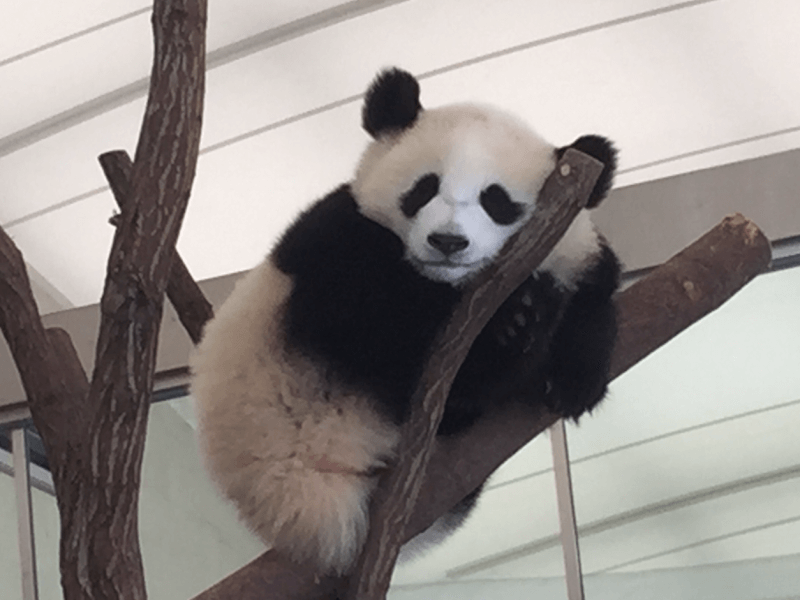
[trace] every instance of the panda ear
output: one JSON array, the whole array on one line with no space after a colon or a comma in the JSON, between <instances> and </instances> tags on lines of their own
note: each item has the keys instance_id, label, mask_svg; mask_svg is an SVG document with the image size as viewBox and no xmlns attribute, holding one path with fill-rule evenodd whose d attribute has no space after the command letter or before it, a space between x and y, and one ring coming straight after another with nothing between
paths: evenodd
<instances>
[{"instance_id":1,"label":"panda ear","mask_svg":"<svg viewBox=\"0 0 800 600\"><path fill-rule=\"evenodd\" d=\"M403 130L413 125L422 109L419 99L419 85L416 79L408 72L393 68L381 72L372 83L367 92L362 110L362 126L373 138L377 138L384 134Z\"/></svg>"},{"instance_id":2,"label":"panda ear","mask_svg":"<svg viewBox=\"0 0 800 600\"><path fill-rule=\"evenodd\" d=\"M568 148L573 148L590 156L603 163L604 167L587 202L587 208L595 208L607 196L612 186L617 167L617 149L611 141L604 137L596 135L587 135L579 138L569 146L560 148L556 151L558 160Z\"/></svg>"}]
</instances>

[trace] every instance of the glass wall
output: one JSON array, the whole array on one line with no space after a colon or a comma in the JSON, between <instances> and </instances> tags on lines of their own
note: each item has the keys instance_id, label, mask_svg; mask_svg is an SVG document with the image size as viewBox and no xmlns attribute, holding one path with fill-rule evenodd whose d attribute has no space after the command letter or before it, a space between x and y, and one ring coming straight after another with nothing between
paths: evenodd
<instances>
[{"instance_id":1,"label":"glass wall","mask_svg":"<svg viewBox=\"0 0 800 600\"><path fill-rule=\"evenodd\" d=\"M587 597L594 599L624 597L636 588L638 598L721 598L741 600L800 597L800 440L796 430L800 419L800 304L800 268L760 276L733 299L615 381L605 405L589 420L568 432Z\"/></svg>"}]
</instances>

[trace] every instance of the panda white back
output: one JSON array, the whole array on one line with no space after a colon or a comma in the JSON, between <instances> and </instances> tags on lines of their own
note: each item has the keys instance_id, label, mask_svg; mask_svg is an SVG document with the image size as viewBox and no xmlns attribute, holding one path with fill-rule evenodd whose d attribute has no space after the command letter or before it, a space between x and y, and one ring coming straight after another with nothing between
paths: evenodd
<instances>
[{"instance_id":1,"label":"panda white back","mask_svg":"<svg viewBox=\"0 0 800 600\"><path fill-rule=\"evenodd\" d=\"M271 546L298 561L312 561L321 572L347 572L367 536L369 497L383 471L391 464L399 430L430 343L460 297L462 283L486 266L535 209L538 195L560 152L515 118L491 107L463 104L423 111L416 79L394 69L381 74L369 89L364 103L363 126L374 139L365 152L353 180L312 205L288 229L264 263L244 277L208 328L192 365L202 445L209 470L223 492L236 505L243 520ZM611 296L616 288L619 268L615 257L582 213L541 268L504 304L475 343L453 386L439 434L456 436L504 397L521 397L575 419L603 398L616 324ZM606 166L589 204L595 206L608 192L616 163L614 147L605 139L588 135L572 145L602 160ZM440 521L445 530L460 522L475 502L477 490Z\"/></svg>"}]
</instances>

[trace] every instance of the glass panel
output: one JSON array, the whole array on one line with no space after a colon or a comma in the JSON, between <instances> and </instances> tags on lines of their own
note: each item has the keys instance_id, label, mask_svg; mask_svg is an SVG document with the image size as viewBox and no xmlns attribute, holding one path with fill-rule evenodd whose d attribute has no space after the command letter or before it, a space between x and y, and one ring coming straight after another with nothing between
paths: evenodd
<instances>
[{"instance_id":1,"label":"glass panel","mask_svg":"<svg viewBox=\"0 0 800 600\"><path fill-rule=\"evenodd\" d=\"M569 435L587 598L627 597L635 589L636 598L679 599L723 597L729 600L786 597L800 595L800 437L796 436L800 415L800 312L796 301L800 294L800 267L759 277L722 308L695 325L614 382L608 399L594 415L568 431Z\"/></svg>"},{"instance_id":2,"label":"glass panel","mask_svg":"<svg viewBox=\"0 0 800 600\"><path fill-rule=\"evenodd\" d=\"M33 486L32 493L32 501L36 557L39 600L63 600L63 595L60 581L59 560L60 520L55 496ZM36 465L31 465L31 472L32 480L40 482L44 481L51 482L49 473Z\"/></svg>"},{"instance_id":3,"label":"glass panel","mask_svg":"<svg viewBox=\"0 0 800 600\"><path fill-rule=\"evenodd\" d=\"M139 523L148 594L152 598L191 598L246 563L264 551L264 546L239 523L232 508L220 497L207 476L197 449L190 400L185 398L154 404L151 408L143 468Z\"/></svg>"},{"instance_id":4,"label":"glass panel","mask_svg":"<svg viewBox=\"0 0 800 600\"><path fill-rule=\"evenodd\" d=\"M3 600L21 600L22 596L21 575L21 569L19 557L16 501L14 479L8 474L11 470L12 458L10 452L0 449L0 462L3 466L0 471L0 584Z\"/></svg>"}]
</instances>

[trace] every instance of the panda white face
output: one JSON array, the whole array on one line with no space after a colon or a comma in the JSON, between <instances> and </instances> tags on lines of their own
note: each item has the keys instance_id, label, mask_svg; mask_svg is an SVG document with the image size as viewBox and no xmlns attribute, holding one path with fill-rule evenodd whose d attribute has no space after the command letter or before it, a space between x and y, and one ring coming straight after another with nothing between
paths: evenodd
<instances>
[{"instance_id":1,"label":"panda white face","mask_svg":"<svg viewBox=\"0 0 800 600\"><path fill-rule=\"evenodd\" d=\"M470 105L458 105L423 111L413 126L396 134L383 136L369 146L363 157L352 186L361 211L367 216L394 231L405 244L407 258L425 278L460 285L486 266L533 212L540 189L555 164L555 149L514 117L493 108Z\"/></svg>"}]
</instances>

